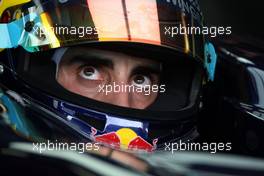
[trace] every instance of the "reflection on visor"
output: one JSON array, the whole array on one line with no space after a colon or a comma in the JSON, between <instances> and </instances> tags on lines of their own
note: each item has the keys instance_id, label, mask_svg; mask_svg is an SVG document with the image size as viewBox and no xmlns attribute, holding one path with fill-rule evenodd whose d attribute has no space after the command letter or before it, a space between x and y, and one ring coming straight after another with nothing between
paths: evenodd
<instances>
[{"instance_id":1,"label":"reflection on visor","mask_svg":"<svg viewBox=\"0 0 264 176\"><path fill-rule=\"evenodd\" d=\"M173 35L175 27L182 25L183 26L191 25L192 26L197 26L194 19L190 18L180 11L176 11L176 7L164 1L148 0L118 0L104 1L100 0L96 1L89 0L85 1L73 0L63 2L51 1L42 2L36 1L37 6L30 8L28 12L23 13L23 18L8 24L0 24L0 32L6 35L0 43L0 48L12 48L20 45L30 52L39 51L66 46L70 46L90 42L106 41L127 42L137 42L163 46L173 48L179 51L203 58L203 50L198 50L203 47L203 37L184 34L185 35ZM14 38L13 34L17 34Z\"/></svg>"},{"instance_id":2,"label":"reflection on visor","mask_svg":"<svg viewBox=\"0 0 264 176\"><path fill-rule=\"evenodd\" d=\"M160 44L160 32L158 18L157 4L152 1L141 1L143 0L125 1L118 0L110 1L97 1L87 0L91 15L96 27L98 27L98 36L100 41L114 40L118 39L128 41L140 41L148 43Z\"/></svg>"}]
</instances>

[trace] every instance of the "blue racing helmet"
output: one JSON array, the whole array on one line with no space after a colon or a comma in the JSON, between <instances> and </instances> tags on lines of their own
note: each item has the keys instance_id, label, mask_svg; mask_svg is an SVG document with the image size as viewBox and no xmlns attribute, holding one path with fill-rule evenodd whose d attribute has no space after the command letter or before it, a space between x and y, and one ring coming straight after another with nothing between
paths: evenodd
<instances>
[{"instance_id":1,"label":"blue racing helmet","mask_svg":"<svg viewBox=\"0 0 264 176\"><path fill-rule=\"evenodd\" d=\"M164 0L112 0L108 1L96 0L55 0L51 1L41 0L34 0L18 7L21 12L20 18L12 19L7 23L0 24L1 39L0 48L7 49L2 53L1 60L6 71L0 77L2 86L5 91L14 92L22 98L24 106L38 114L39 118L43 116L48 116L49 121L60 122L85 139L101 143L115 148L128 149L137 149L151 151L155 149L162 149L167 142L188 141L194 140L198 135L196 128L196 118L201 102L201 89L207 80L213 80L216 58L213 47L202 34L178 34L180 27L188 26L203 27L203 18L197 0L172 1ZM120 64L126 62L145 66L132 70L129 76L130 81L116 85L111 74L118 69L118 76L126 76L121 70L129 71L129 66L122 70ZM126 98L134 102L126 105L116 103L117 97ZM126 90L125 94L119 95ZM117 87L117 92L113 93Z\"/></svg>"}]
</instances>

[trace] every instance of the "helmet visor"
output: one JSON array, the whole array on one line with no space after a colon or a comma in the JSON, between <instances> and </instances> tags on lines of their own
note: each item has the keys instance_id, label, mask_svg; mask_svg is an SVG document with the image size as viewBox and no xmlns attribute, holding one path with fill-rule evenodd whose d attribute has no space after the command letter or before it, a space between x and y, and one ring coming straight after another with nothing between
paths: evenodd
<instances>
[{"instance_id":1,"label":"helmet visor","mask_svg":"<svg viewBox=\"0 0 264 176\"><path fill-rule=\"evenodd\" d=\"M184 12L175 4L159 0L132 0L114 0L106 1L100 0L96 1L90 0L47 1L36 0L34 7L28 9L19 23L21 29L18 38L17 43L29 51L42 51L48 49L75 45L90 42L121 42L128 42L145 43L172 48L195 57L203 58L203 48L204 42L203 36L199 35L188 34L187 30L182 27L201 26L201 18L195 5L187 0L182 5L189 8Z\"/></svg>"}]
</instances>

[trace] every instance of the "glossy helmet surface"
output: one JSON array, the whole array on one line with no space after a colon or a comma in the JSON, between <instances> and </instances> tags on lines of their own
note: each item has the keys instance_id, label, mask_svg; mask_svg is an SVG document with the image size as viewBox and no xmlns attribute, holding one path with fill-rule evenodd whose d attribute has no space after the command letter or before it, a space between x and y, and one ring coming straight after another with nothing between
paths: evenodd
<instances>
[{"instance_id":1,"label":"glossy helmet surface","mask_svg":"<svg viewBox=\"0 0 264 176\"><path fill-rule=\"evenodd\" d=\"M5 33L5 37L1 39L0 48L6 48L6 56L1 59L10 72L2 81L5 88L16 92L21 96L34 108L43 114L47 114L53 118L61 122L87 139L103 143L115 148L130 149L138 149L150 151L163 148L166 142L177 141L181 140L186 141L193 140L197 135L195 117L199 109L201 90L204 82L213 78L213 72L215 65L210 58L214 50L212 45L208 43L203 35L191 34L179 34L180 27L192 26L203 27L203 18L197 0L183 0L181 4L175 1L157 0L111 0L107 1L97 0L55 0L51 1L41 0L35 0L18 7L22 12L20 18L11 19L4 24L0 24L0 32ZM139 109L117 106L110 103L105 103L70 92L58 83L56 76L60 62L65 58L81 57L85 51L85 48L102 49L123 53L137 57L144 57L161 63L162 69L160 84L165 85L166 91L159 94L155 102L145 109Z\"/></svg>"}]
</instances>

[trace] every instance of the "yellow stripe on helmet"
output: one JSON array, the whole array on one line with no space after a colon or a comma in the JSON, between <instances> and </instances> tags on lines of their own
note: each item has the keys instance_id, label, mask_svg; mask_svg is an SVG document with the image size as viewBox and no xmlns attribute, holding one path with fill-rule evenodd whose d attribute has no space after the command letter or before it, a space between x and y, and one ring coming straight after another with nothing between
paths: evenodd
<instances>
[{"instance_id":1,"label":"yellow stripe on helmet","mask_svg":"<svg viewBox=\"0 0 264 176\"><path fill-rule=\"evenodd\" d=\"M0 18L2 14L6 9L7 9L14 6L30 2L32 0L0 0Z\"/></svg>"}]
</instances>

